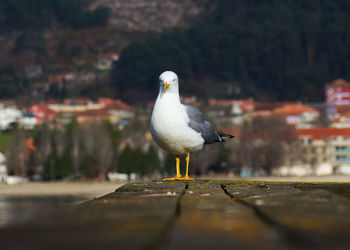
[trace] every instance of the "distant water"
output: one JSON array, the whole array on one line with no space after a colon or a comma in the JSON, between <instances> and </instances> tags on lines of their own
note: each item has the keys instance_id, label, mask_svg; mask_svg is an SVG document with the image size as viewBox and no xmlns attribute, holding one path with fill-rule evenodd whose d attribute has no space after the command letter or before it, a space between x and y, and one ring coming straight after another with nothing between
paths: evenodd
<instances>
[{"instance_id":1,"label":"distant water","mask_svg":"<svg viewBox=\"0 0 350 250\"><path fill-rule=\"evenodd\" d=\"M6 226L11 224L23 222L27 220L33 219L40 218L54 211L54 210L76 205L89 199L87 197L79 196L13 196L0 196L0 228L6 227Z\"/></svg>"}]
</instances>

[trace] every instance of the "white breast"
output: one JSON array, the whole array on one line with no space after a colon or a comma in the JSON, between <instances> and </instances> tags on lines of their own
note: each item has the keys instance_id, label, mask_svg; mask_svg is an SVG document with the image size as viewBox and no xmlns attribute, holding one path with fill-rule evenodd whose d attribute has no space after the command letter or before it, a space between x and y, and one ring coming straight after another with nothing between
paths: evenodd
<instances>
[{"instance_id":1,"label":"white breast","mask_svg":"<svg viewBox=\"0 0 350 250\"><path fill-rule=\"evenodd\" d=\"M158 97L153 110L150 129L154 140L164 149L174 154L179 155L195 152L203 148L204 140L201 136L201 134L195 131L188 126L189 119L184 106L178 101L174 95L168 95L166 98Z\"/></svg>"}]
</instances>

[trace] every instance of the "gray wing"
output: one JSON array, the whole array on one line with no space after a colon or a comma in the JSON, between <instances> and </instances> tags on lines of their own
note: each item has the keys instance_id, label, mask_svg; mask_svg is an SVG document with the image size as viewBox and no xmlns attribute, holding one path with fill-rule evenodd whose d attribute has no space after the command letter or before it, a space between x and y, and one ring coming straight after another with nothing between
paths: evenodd
<instances>
[{"instance_id":1,"label":"gray wing","mask_svg":"<svg viewBox=\"0 0 350 250\"><path fill-rule=\"evenodd\" d=\"M205 144L209 144L222 141L221 137L219 136L213 128L211 124L199 109L189 105L184 105L186 110L186 112L189 118L189 124L188 122L189 127L190 127L197 132L201 133L201 134L205 141Z\"/></svg>"}]
</instances>

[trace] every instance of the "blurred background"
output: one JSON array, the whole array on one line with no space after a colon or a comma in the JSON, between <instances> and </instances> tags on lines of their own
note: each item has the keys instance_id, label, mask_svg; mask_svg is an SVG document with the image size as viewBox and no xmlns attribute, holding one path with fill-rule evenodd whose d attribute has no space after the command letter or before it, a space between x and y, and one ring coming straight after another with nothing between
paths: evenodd
<instances>
[{"instance_id":1,"label":"blurred background","mask_svg":"<svg viewBox=\"0 0 350 250\"><path fill-rule=\"evenodd\" d=\"M8 184L48 181L63 181L58 190L72 181L93 180L124 182L131 180L146 180L172 175L175 170L174 157L161 150L153 141L149 132L149 123L154 101L158 93L158 75L165 70L172 70L179 76L182 101L197 107L207 115L219 131L235 135L235 139L225 144L213 145L193 156L190 170L194 176L229 178L280 176L334 180L343 180L350 171L350 79L350 2L346 0L295 1L259 0L128 0L1 0L0 5L0 181L0 193L19 196L27 190L30 195L41 195L46 188L36 189L31 193L26 188L8 189ZM63 194L78 194L81 201L90 190L84 192L73 187ZM0 200L0 224L2 207L14 205L13 198ZM96 195L115 190L110 186L106 185Z\"/></svg>"}]
</instances>

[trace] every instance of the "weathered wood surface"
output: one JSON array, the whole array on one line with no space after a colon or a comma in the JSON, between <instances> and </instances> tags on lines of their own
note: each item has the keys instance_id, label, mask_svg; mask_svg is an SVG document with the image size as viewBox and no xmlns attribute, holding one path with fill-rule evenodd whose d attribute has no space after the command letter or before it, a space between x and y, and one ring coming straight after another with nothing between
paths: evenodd
<instances>
[{"instance_id":1,"label":"weathered wood surface","mask_svg":"<svg viewBox=\"0 0 350 250\"><path fill-rule=\"evenodd\" d=\"M93 249L350 249L350 184L336 184L328 183L320 184L225 181L198 180L194 182L170 182L156 181L144 183L133 183L125 185L114 192L72 208L57 212L49 217L10 226L0 230L0 249L82 249L86 250Z\"/></svg>"}]
</instances>

